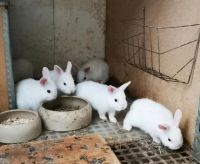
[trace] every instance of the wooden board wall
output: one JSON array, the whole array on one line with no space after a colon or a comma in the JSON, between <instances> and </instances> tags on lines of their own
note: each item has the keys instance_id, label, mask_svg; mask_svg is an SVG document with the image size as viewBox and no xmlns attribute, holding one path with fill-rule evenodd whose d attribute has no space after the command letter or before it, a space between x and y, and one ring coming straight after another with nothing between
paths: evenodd
<instances>
[{"instance_id":1,"label":"wooden board wall","mask_svg":"<svg viewBox=\"0 0 200 164\"><path fill-rule=\"evenodd\" d=\"M7 80L6 71L5 54L4 44L3 31L3 18L4 20L3 16L5 12L5 8L1 6L0 7L0 111L4 111L8 110L9 105L8 98L8 89Z\"/></svg>"},{"instance_id":2,"label":"wooden board wall","mask_svg":"<svg viewBox=\"0 0 200 164\"><path fill-rule=\"evenodd\" d=\"M124 62L125 57L128 50L124 50L124 44L122 44L125 34L134 35L133 25L127 26L123 23L124 20L129 21L134 18L141 19L144 6L146 11L145 16L145 23L146 25L158 27L177 26L193 24L200 24L200 0L170 0L172 1L163 0L107 0L107 11L106 42L106 57L110 66L111 74L120 81L123 82L131 80L132 83L129 89L133 96L140 97L147 97L155 100L165 105L174 112L179 107L183 112L183 118L181 122L181 126L184 136L188 142L192 145L194 137L200 90L200 55L198 51L197 58L192 81L190 84L186 84L174 82L168 82L134 67ZM188 29L190 30L168 30L167 33L161 33L163 41L159 44L162 51L166 50L197 38L199 33L199 29ZM167 73L178 68L180 63L187 62L188 58L194 54L195 44L178 49L168 56L163 56L161 67L163 72ZM187 76L190 65L183 70L178 78L183 79ZM155 45L157 39L152 32L152 44ZM145 46L148 47L147 43L149 42L148 38L145 38ZM156 47L152 48L157 51ZM176 58L175 55L179 55Z\"/></svg>"}]
</instances>

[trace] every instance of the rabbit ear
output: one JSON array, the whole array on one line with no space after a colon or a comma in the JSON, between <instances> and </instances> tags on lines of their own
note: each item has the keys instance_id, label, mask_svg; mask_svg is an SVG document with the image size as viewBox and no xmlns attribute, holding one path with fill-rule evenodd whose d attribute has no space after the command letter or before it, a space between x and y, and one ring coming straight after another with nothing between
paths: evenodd
<instances>
[{"instance_id":1,"label":"rabbit ear","mask_svg":"<svg viewBox=\"0 0 200 164\"><path fill-rule=\"evenodd\" d=\"M130 81L126 83L125 83L119 87L119 89L124 90L130 85L131 81Z\"/></svg>"},{"instance_id":2,"label":"rabbit ear","mask_svg":"<svg viewBox=\"0 0 200 164\"><path fill-rule=\"evenodd\" d=\"M164 131L169 130L169 125L165 124L160 124L158 125L159 129L160 129Z\"/></svg>"},{"instance_id":3,"label":"rabbit ear","mask_svg":"<svg viewBox=\"0 0 200 164\"><path fill-rule=\"evenodd\" d=\"M40 84L43 86L47 83L47 79L43 77L40 79Z\"/></svg>"},{"instance_id":4,"label":"rabbit ear","mask_svg":"<svg viewBox=\"0 0 200 164\"><path fill-rule=\"evenodd\" d=\"M42 72L42 76L47 79L50 77L50 73L48 68L47 67L43 67Z\"/></svg>"},{"instance_id":5,"label":"rabbit ear","mask_svg":"<svg viewBox=\"0 0 200 164\"><path fill-rule=\"evenodd\" d=\"M108 87L108 92L112 94L116 91L116 88L110 85Z\"/></svg>"},{"instance_id":6,"label":"rabbit ear","mask_svg":"<svg viewBox=\"0 0 200 164\"><path fill-rule=\"evenodd\" d=\"M72 65L70 61L67 62L66 72L71 73Z\"/></svg>"},{"instance_id":7,"label":"rabbit ear","mask_svg":"<svg viewBox=\"0 0 200 164\"><path fill-rule=\"evenodd\" d=\"M174 115L174 122L177 127L179 127L180 122L182 117L182 111L179 109L177 109Z\"/></svg>"},{"instance_id":8,"label":"rabbit ear","mask_svg":"<svg viewBox=\"0 0 200 164\"><path fill-rule=\"evenodd\" d=\"M84 68L84 72L87 73L90 71L90 67L86 67L88 68Z\"/></svg>"},{"instance_id":9,"label":"rabbit ear","mask_svg":"<svg viewBox=\"0 0 200 164\"><path fill-rule=\"evenodd\" d=\"M54 65L54 70L60 75L62 73L63 73L62 67L61 69L58 65Z\"/></svg>"}]
</instances>

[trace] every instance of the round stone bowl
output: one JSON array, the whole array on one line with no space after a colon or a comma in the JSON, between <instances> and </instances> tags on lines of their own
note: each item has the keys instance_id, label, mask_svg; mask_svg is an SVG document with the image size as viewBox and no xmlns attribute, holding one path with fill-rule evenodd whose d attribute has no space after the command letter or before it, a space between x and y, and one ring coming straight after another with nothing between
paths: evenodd
<instances>
[{"instance_id":1,"label":"round stone bowl","mask_svg":"<svg viewBox=\"0 0 200 164\"><path fill-rule=\"evenodd\" d=\"M41 117L43 124L43 125L47 130L58 131L70 131L80 129L85 127L88 126L91 121L92 117L92 109L90 104L85 100L78 97L68 96L63 96L61 97L60 97L55 100L45 103L41 106L39 110L39 114Z\"/></svg>"},{"instance_id":2,"label":"round stone bowl","mask_svg":"<svg viewBox=\"0 0 200 164\"><path fill-rule=\"evenodd\" d=\"M12 110L8 111L0 113L0 142L5 143L15 143L26 142L35 138L39 136L42 130L41 120L37 112L36 112L29 110Z\"/></svg>"}]
</instances>

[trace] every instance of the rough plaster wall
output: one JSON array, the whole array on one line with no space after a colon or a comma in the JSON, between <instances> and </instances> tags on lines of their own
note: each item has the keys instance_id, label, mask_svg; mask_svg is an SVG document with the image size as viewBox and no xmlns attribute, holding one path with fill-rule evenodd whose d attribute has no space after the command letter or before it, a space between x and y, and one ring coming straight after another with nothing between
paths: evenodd
<instances>
[{"instance_id":1,"label":"rough plaster wall","mask_svg":"<svg viewBox=\"0 0 200 164\"><path fill-rule=\"evenodd\" d=\"M14 1L16 0L10 0L9 8L9 12L11 44L12 54L14 58L25 58L29 60L34 64L36 73L37 75L41 75L41 69L43 65L50 66L53 64L53 58L54 60L53 51L53 31L52 16L53 10L52 5L53 5L52 1L48 0L20 0Z\"/></svg>"},{"instance_id":2,"label":"rough plaster wall","mask_svg":"<svg viewBox=\"0 0 200 164\"><path fill-rule=\"evenodd\" d=\"M141 17L143 7L146 7L146 24L153 26L166 26L183 25L200 23L200 0L194 0L190 1L186 0L171 0L173 1L161 0L109 0L106 7L107 7L106 48L106 57L111 68L111 72L118 80L123 81L132 80L132 85L128 88L135 97L149 97L163 104L173 111L174 111L178 108L182 109L183 113L183 118L181 122L181 126L185 139L191 144L193 143L195 128L196 115L198 107L200 88L200 56L199 51L192 83L188 85L179 83L167 82L124 63L123 61L125 53L123 45L121 43L124 35L122 26L120 20L127 19L137 18ZM165 71L173 68L172 62L176 61L175 65L179 63L182 59L179 55L177 58L172 58L171 63L165 66ZM172 44L176 44L176 41L172 40L166 35L165 37L166 41L164 47L166 47ZM174 36L181 37L184 41L184 33L175 33ZM181 50L182 54L188 53L188 55L194 52L187 51ZM195 36L190 33L187 37L189 38Z\"/></svg>"},{"instance_id":3,"label":"rough plaster wall","mask_svg":"<svg viewBox=\"0 0 200 164\"><path fill-rule=\"evenodd\" d=\"M104 46L105 16L105 0L55 0L10 0L10 4L9 8L10 14L10 20L11 42L13 55L15 58L22 57L31 60L34 64L36 68L34 73L38 76L40 74L42 66L47 65L50 69L55 63L65 67L67 60L71 60L77 64L80 64L93 57L104 58L105 50ZM54 20L53 17L53 10L54 12Z\"/></svg>"},{"instance_id":4,"label":"rough plaster wall","mask_svg":"<svg viewBox=\"0 0 200 164\"><path fill-rule=\"evenodd\" d=\"M89 59L94 57L103 58L105 49L104 47L105 41L104 37L105 25L104 26L105 18L105 0L73 0L56 0L55 11L56 47L56 62L66 64L66 61L62 59L69 59L79 64L83 63Z\"/></svg>"}]
</instances>

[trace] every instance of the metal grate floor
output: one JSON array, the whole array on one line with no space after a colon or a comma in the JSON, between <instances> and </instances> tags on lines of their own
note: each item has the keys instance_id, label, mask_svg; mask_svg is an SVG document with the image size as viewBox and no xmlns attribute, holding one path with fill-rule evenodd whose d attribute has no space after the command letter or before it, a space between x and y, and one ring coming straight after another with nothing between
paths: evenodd
<instances>
[{"instance_id":1,"label":"metal grate floor","mask_svg":"<svg viewBox=\"0 0 200 164\"><path fill-rule=\"evenodd\" d=\"M116 124L106 121L100 120L95 114L95 118L88 127L76 131L66 132L62 132L44 131L42 134L37 140L55 139L64 137L68 136L79 135L83 135L88 134L97 133L101 135L106 139L108 143L112 143L125 142L130 141L135 138L143 138L147 136L146 134L141 131L137 129L135 129L130 132L125 131L121 129L122 123L120 120L118 124Z\"/></svg>"},{"instance_id":2,"label":"metal grate floor","mask_svg":"<svg viewBox=\"0 0 200 164\"><path fill-rule=\"evenodd\" d=\"M144 163L157 164L194 164L199 163L192 157L191 150L187 147L185 146L181 149L177 151L172 151L159 147L161 146L152 145L152 141L148 139L140 139L136 140L133 140L133 141L120 144L115 144L111 145L112 148L118 158L122 164L146 164Z\"/></svg>"},{"instance_id":3,"label":"metal grate floor","mask_svg":"<svg viewBox=\"0 0 200 164\"><path fill-rule=\"evenodd\" d=\"M148 135L139 130L134 128L129 132L121 130L122 123L125 113L121 113L117 119L119 120L119 124L115 124L110 122L100 120L97 115L94 115L94 118L91 124L87 127L76 131L68 132L60 132L44 131L40 137L36 139L38 140L57 139L68 136L89 134L93 133L97 133L103 136L110 145L114 152L121 162L123 164L141 164L145 163L158 164L195 164L200 163L194 159L192 153L193 153L191 149L185 145L183 148L177 151L171 151L159 145L155 145L152 141Z\"/></svg>"}]
</instances>

